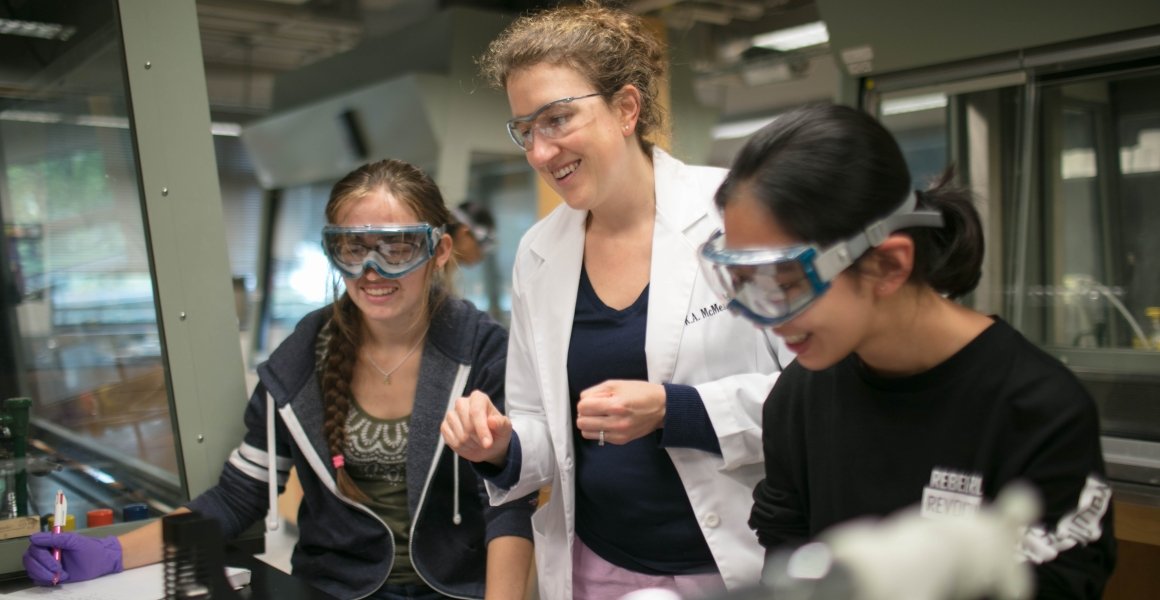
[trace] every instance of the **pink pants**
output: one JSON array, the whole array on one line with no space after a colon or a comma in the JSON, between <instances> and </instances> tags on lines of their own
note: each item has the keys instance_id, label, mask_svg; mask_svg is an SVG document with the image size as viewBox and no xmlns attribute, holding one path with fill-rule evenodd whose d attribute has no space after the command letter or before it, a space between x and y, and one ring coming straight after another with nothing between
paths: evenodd
<instances>
[{"instance_id":1,"label":"pink pants","mask_svg":"<svg viewBox=\"0 0 1160 600\"><path fill-rule=\"evenodd\" d=\"M614 565L604 560L576 538L573 547L573 600L615 600L633 591L648 588L658 588L670 590L687 600L718 594L725 590L724 581L718 573L670 576L641 574Z\"/></svg>"}]
</instances>

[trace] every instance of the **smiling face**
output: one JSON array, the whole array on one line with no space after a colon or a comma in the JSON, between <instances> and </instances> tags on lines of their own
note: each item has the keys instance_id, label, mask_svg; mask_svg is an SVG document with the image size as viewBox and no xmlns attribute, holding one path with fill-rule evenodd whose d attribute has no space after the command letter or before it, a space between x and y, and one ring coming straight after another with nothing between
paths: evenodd
<instances>
[{"instance_id":1,"label":"smiling face","mask_svg":"<svg viewBox=\"0 0 1160 600\"><path fill-rule=\"evenodd\" d=\"M622 103L616 99L610 104L604 97L596 96L553 107L553 111L564 111L571 124L569 134L554 139L534 134L526 155L528 162L571 208L590 211L625 188L629 151L640 149L632 134L636 116L620 108ZM565 98L583 96L599 91L573 68L542 63L512 73L507 79L506 88L513 117L527 117L549 103Z\"/></svg>"},{"instance_id":2,"label":"smiling face","mask_svg":"<svg viewBox=\"0 0 1160 600\"><path fill-rule=\"evenodd\" d=\"M346 292L368 321L397 324L402 327L407 327L423 316L432 270L445 266L451 255L451 237L445 234L442 238L434 255L426 264L401 278L395 279L384 278L372 269L367 269L357 278L343 276ZM415 223L421 220L409 206L384 188L379 188L358 199L350 202L337 214L335 225L346 226L357 226L408 223Z\"/></svg>"},{"instance_id":3,"label":"smiling face","mask_svg":"<svg viewBox=\"0 0 1160 600\"><path fill-rule=\"evenodd\" d=\"M826 291L798 316L772 329L785 340L789 349L796 353L798 362L808 369L817 370L828 368L856 350L868 336L875 301L866 284L855 269L848 269L837 276ZM727 248L787 247L809 243L786 232L770 212L755 199L747 186L740 186L735 197L725 206L723 217Z\"/></svg>"}]
</instances>

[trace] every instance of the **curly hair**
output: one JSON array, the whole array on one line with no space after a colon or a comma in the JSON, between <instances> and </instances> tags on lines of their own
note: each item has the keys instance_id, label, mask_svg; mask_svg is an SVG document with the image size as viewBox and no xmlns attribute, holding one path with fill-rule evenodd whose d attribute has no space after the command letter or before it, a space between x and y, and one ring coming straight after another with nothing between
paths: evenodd
<instances>
[{"instance_id":1,"label":"curly hair","mask_svg":"<svg viewBox=\"0 0 1160 600\"><path fill-rule=\"evenodd\" d=\"M659 101L667 60L666 47L646 26L639 17L625 11L606 7L593 0L587 0L581 5L559 7L521 16L501 33L478 60L482 75L494 88L503 89L514 72L541 64L571 67L595 86L607 99L627 85L633 85L641 93L641 107L637 128L642 149L651 151L654 135L664 128L664 110Z\"/></svg>"}]
</instances>

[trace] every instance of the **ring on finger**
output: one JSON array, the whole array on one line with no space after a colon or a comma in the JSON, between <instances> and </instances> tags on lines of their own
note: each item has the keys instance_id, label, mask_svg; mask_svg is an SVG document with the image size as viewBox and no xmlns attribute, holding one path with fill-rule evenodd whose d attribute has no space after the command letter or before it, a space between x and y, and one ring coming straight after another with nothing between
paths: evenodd
<instances>
[{"instance_id":1,"label":"ring on finger","mask_svg":"<svg viewBox=\"0 0 1160 600\"><path fill-rule=\"evenodd\" d=\"M598 445L600 446L604 446L605 444L605 433L604 429L599 431Z\"/></svg>"}]
</instances>

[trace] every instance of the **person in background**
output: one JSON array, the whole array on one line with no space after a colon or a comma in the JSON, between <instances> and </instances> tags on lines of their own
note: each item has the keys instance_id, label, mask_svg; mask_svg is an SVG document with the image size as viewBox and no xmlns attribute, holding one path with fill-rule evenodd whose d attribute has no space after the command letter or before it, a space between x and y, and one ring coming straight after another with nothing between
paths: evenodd
<instances>
[{"instance_id":1,"label":"person in background","mask_svg":"<svg viewBox=\"0 0 1160 600\"><path fill-rule=\"evenodd\" d=\"M275 485L280 486L293 465L303 492L297 515L298 540L291 559L294 574L335 597L388 599L483 598L508 600L522 598L531 560L530 499L492 508L473 470L443 446L439 431L445 412L460 395L477 390L499 400L504 397L506 330L466 302L453 296L445 278L453 256L447 228L452 220L437 186L425 173L402 161L386 160L356 168L333 187L326 209L327 224L322 233L325 253L340 275L344 291L335 282L335 303L304 316L294 331L258 369L259 381L245 412L246 436L225 466L219 483L182 508L215 518L228 540L267 514ZM121 536L96 539L75 535L34 534L23 560L29 577L40 584L78 581L161 560L163 532L159 521ZM276 411L273 431L267 428L268 411ZM54 546L64 549L59 562L51 556ZM270 481L272 460L278 481Z\"/></svg>"},{"instance_id":2,"label":"person in background","mask_svg":"<svg viewBox=\"0 0 1160 600\"><path fill-rule=\"evenodd\" d=\"M699 270L696 247L721 222L711 200L725 170L684 164L654 145L663 125L660 93L667 51L637 16L589 2L540 12L517 19L491 45L482 61L484 75L506 92L513 116L507 130L530 164L565 201L522 237L513 267L512 318L507 377L507 417L483 391L462 399L444 421L443 434L449 446L486 474L493 502L506 502L550 485L550 498L533 517L537 573L542 600L611 599L650 586L693 596L757 583L763 552L746 524L750 491L761 475L760 408L781 366L793 358L761 331L722 307Z\"/></svg>"},{"instance_id":3,"label":"person in background","mask_svg":"<svg viewBox=\"0 0 1160 600\"><path fill-rule=\"evenodd\" d=\"M494 249L496 241L495 233L496 223L489 209L480 203L466 200L451 211L456 221L451 227L449 233L452 237L454 250L457 263L468 266L480 263L489 252Z\"/></svg>"},{"instance_id":4,"label":"person in background","mask_svg":"<svg viewBox=\"0 0 1160 600\"><path fill-rule=\"evenodd\" d=\"M1096 404L1069 369L1030 342L998 316L981 314L955 301L972 291L980 279L984 245L981 223L969 192L952 184L950 169L929 189L914 192L904 156L890 133L870 115L850 107L819 105L784 113L745 143L717 194L725 225L702 249L705 267L723 295L756 323L783 338L798 357L778 380L764 407L765 478L756 486L750 522L766 549L800 544L832 526L859 517L882 516L915 504L931 519L971 515L1013 481L1028 482L1042 498L1042 519L1023 536L1019 556L1034 563L1040 598L1099 598L1115 561L1110 489L1102 460Z\"/></svg>"}]
</instances>

